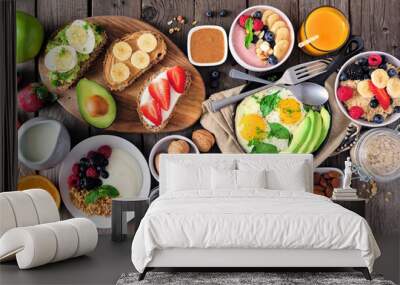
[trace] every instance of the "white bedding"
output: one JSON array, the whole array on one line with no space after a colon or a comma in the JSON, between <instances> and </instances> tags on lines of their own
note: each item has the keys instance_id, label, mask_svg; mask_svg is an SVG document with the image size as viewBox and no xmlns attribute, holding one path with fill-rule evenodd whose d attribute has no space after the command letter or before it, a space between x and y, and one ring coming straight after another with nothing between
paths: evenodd
<instances>
[{"instance_id":1,"label":"white bedding","mask_svg":"<svg viewBox=\"0 0 400 285\"><path fill-rule=\"evenodd\" d=\"M360 216L332 202L328 198L305 192L295 191L273 191L262 189L249 189L238 191L220 191L218 197L213 193L209 195L205 192L191 191L166 193L153 202L142 221L134 238L132 246L132 262L140 273L152 259L154 249L177 248L254 248L325 249L359 249L367 267L372 271L374 260L381 254L367 222Z\"/></svg>"}]
</instances>

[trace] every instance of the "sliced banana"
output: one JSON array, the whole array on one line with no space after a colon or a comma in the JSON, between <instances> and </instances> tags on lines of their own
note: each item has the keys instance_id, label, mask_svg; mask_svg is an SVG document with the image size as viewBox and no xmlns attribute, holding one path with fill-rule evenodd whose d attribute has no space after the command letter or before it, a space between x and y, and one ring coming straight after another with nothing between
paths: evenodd
<instances>
[{"instance_id":1,"label":"sliced banana","mask_svg":"<svg viewBox=\"0 0 400 285\"><path fill-rule=\"evenodd\" d=\"M387 83L387 89L386 89L389 95L393 98L400 98L400 79L396 77L393 77L389 79Z\"/></svg>"},{"instance_id":2,"label":"sliced banana","mask_svg":"<svg viewBox=\"0 0 400 285\"><path fill-rule=\"evenodd\" d=\"M125 64L121 62L120 62L113 65L110 72L112 80L118 83L126 80L129 78L130 72L129 67Z\"/></svg>"},{"instance_id":3,"label":"sliced banana","mask_svg":"<svg viewBox=\"0 0 400 285\"><path fill-rule=\"evenodd\" d=\"M122 41L117 43L113 46L112 52L113 54L118 60L123 61L128 60L131 56L132 52L132 48L131 47L128 43Z\"/></svg>"},{"instance_id":4,"label":"sliced banana","mask_svg":"<svg viewBox=\"0 0 400 285\"><path fill-rule=\"evenodd\" d=\"M271 10L265 10L263 13L262 17L262 21L264 25L267 25L267 18L271 15L275 13Z\"/></svg>"},{"instance_id":5,"label":"sliced banana","mask_svg":"<svg viewBox=\"0 0 400 285\"><path fill-rule=\"evenodd\" d=\"M280 60L285 56L287 51L289 47L289 41L285 40L280 40L282 41L276 42L276 44L274 47L274 54L278 60Z\"/></svg>"},{"instance_id":6,"label":"sliced banana","mask_svg":"<svg viewBox=\"0 0 400 285\"><path fill-rule=\"evenodd\" d=\"M290 33L288 28L286 27L282 27L278 29L275 34L275 41L277 42L283 40L288 40L289 42L290 37Z\"/></svg>"},{"instance_id":7,"label":"sliced banana","mask_svg":"<svg viewBox=\"0 0 400 285\"><path fill-rule=\"evenodd\" d=\"M269 29L271 29L274 23L280 20L280 16L278 14L274 13L270 15L267 19L267 25Z\"/></svg>"},{"instance_id":8,"label":"sliced banana","mask_svg":"<svg viewBox=\"0 0 400 285\"><path fill-rule=\"evenodd\" d=\"M370 89L369 84L370 80L363 80L359 82L358 82L357 86L357 90L360 95L365 98L372 98L374 95L372 91Z\"/></svg>"},{"instance_id":9,"label":"sliced banana","mask_svg":"<svg viewBox=\"0 0 400 285\"><path fill-rule=\"evenodd\" d=\"M149 33L143 33L137 40L137 44L140 50L149 53L154 50L157 46L157 40L155 36L153 34Z\"/></svg>"},{"instance_id":10,"label":"sliced banana","mask_svg":"<svg viewBox=\"0 0 400 285\"><path fill-rule=\"evenodd\" d=\"M135 67L139 69L144 69L149 66L150 62L150 56L145 52L141 50L138 50L132 54L131 60L131 64Z\"/></svg>"},{"instance_id":11,"label":"sliced banana","mask_svg":"<svg viewBox=\"0 0 400 285\"><path fill-rule=\"evenodd\" d=\"M286 23L284 21L280 20L279 20L275 22L274 23L271 28L270 31L274 33L275 35L276 33L279 28L286 27Z\"/></svg>"},{"instance_id":12,"label":"sliced banana","mask_svg":"<svg viewBox=\"0 0 400 285\"><path fill-rule=\"evenodd\" d=\"M387 73L384 69L375 69L371 74L371 78L372 82L376 87L381 89L386 87L389 77Z\"/></svg>"}]
</instances>

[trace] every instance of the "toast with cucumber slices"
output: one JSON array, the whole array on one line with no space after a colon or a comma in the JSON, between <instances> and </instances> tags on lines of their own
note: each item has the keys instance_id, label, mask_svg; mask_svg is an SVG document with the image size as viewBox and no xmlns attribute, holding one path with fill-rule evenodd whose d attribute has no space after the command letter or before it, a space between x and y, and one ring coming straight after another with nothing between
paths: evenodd
<instances>
[{"instance_id":1,"label":"toast with cucumber slices","mask_svg":"<svg viewBox=\"0 0 400 285\"><path fill-rule=\"evenodd\" d=\"M64 91L68 89L78 81L85 73L96 59L102 52L107 41L107 35L104 29L98 25L84 20L75 20L75 21L63 27L54 33L48 42L45 49L44 64L47 70L47 75L51 85L57 91Z\"/></svg>"},{"instance_id":2,"label":"toast with cucumber slices","mask_svg":"<svg viewBox=\"0 0 400 285\"><path fill-rule=\"evenodd\" d=\"M103 76L108 87L114 91L122 91L153 66L162 60L165 56L167 52L167 46L161 35L157 33L148 31L140 31L124 36L124 37L113 42L108 49L103 64Z\"/></svg>"},{"instance_id":3,"label":"toast with cucumber slices","mask_svg":"<svg viewBox=\"0 0 400 285\"><path fill-rule=\"evenodd\" d=\"M192 81L190 72L179 66L164 68L150 78L142 89L137 98L137 108L140 119L145 128L153 132L157 132L165 128L172 117L176 106L181 98L187 94Z\"/></svg>"}]
</instances>

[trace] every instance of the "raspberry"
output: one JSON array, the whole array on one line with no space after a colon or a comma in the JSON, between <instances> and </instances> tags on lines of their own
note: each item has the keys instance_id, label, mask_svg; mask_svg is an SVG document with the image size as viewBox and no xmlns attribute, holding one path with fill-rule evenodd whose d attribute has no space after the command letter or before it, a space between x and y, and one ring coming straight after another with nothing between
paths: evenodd
<instances>
[{"instance_id":1,"label":"raspberry","mask_svg":"<svg viewBox=\"0 0 400 285\"><path fill-rule=\"evenodd\" d=\"M90 159L97 153L94 151L89 151L87 154L87 158Z\"/></svg>"},{"instance_id":2,"label":"raspberry","mask_svg":"<svg viewBox=\"0 0 400 285\"><path fill-rule=\"evenodd\" d=\"M76 175L72 174L68 177L68 184L69 188L76 187L78 181L78 177Z\"/></svg>"},{"instance_id":3,"label":"raspberry","mask_svg":"<svg viewBox=\"0 0 400 285\"><path fill-rule=\"evenodd\" d=\"M253 30L258 31L262 30L264 26L263 22L259 19L254 19L253 28Z\"/></svg>"},{"instance_id":4,"label":"raspberry","mask_svg":"<svg viewBox=\"0 0 400 285\"><path fill-rule=\"evenodd\" d=\"M111 147L107 145L102 145L104 146L99 147L97 151L101 154L107 159L111 156L112 151Z\"/></svg>"},{"instance_id":5,"label":"raspberry","mask_svg":"<svg viewBox=\"0 0 400 285\"><path fill-rule=\"evenodd\" d=\"M241 17L240 15L239 21L239 25L244 28L245 28L245 26L246 20L251 16L247 15L242 15Z\"/></svg>"},{"instance_id":6,"label":"raspberry","mask_svg":"<svg viewBox=\"0 0 400 285\"><path fill-rule=\"evenodd\" d=\"M353 89L347 86L340 86L337 90L337 96L340 101L346 101L352 98L353 94Z\"/></svg>"},{"instance_id":7,"label":"raspberry","mask_svg":"<svg viewBox=\"0 0 400 285\"><path fill-rule=\"evenodd\" d=\"M79 171L80 167L78 163L75 163L72 167L72 174L74 175L78 175L79 173Z\"/></svg>"},{"instance_id":8,"label":"raspberry","mask_svg":"<svg viewBox=\"0 0 400 285\"><path fill-rule=\"evenodd\" d=\"M348 112L351 118L355 119L359 119L364 113L364 110L360 107L358 106L355 106L351 107L348 111Z\"/></svg>"},{"instance_id":9,"label":"raspberry","mask_svg":"<svg viewBox=\"0 0 400 285\"><path fill-rule=\"evenodd\" d=\"M376 54L371 54L368 58L368 64L371 66L379 66L382 62L382 57L380 55Z\"/></svg>"},{"instance_id":10,"label":"raspberry","mask_svg":"<svg viewBox=\"0 0 400 285\"><path fill-rule=\"evenodd\" d=\"M86 176L89 177L96 178L98 177L98 173L94 167L93 166L89 167L86 171Z\"/></svg>"}]
</instances>

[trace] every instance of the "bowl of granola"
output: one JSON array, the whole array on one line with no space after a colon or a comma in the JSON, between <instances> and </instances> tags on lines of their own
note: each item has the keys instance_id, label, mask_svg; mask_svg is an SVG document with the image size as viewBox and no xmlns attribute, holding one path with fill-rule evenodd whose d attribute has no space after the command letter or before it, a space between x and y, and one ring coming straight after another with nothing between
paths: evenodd
<instances>
[{"instance_id":1,"label":"bowl of granola","mask_svg":"<svg viewBox=\"0 0 400 285\"><path fill-rule=\"evenodd\" d=\"M293 26L288 17L280 10L271 6L265 5L259 5L250 7L244 10L236 17L231 26L229 36L229 48L232 55L237 62L246 69L257 72L263 72L271 70L279 66L285 62L292 52L295 40Z\"/></svg>"},{"instance_id":2,"label":"bowl of granola","mask_svg":"<svg viewBox=\"0 0 400 285\"><path fill-rule=\"evenodd\" d=\"M368 127L381 127L392 123L400 119L400 60L393 56L387 53L378 51L368 51L357 55L348 60L340 69L335 82L335 93L337 102L341 111L351 120L357 124Z\"/></svg>"}]
</instances>

